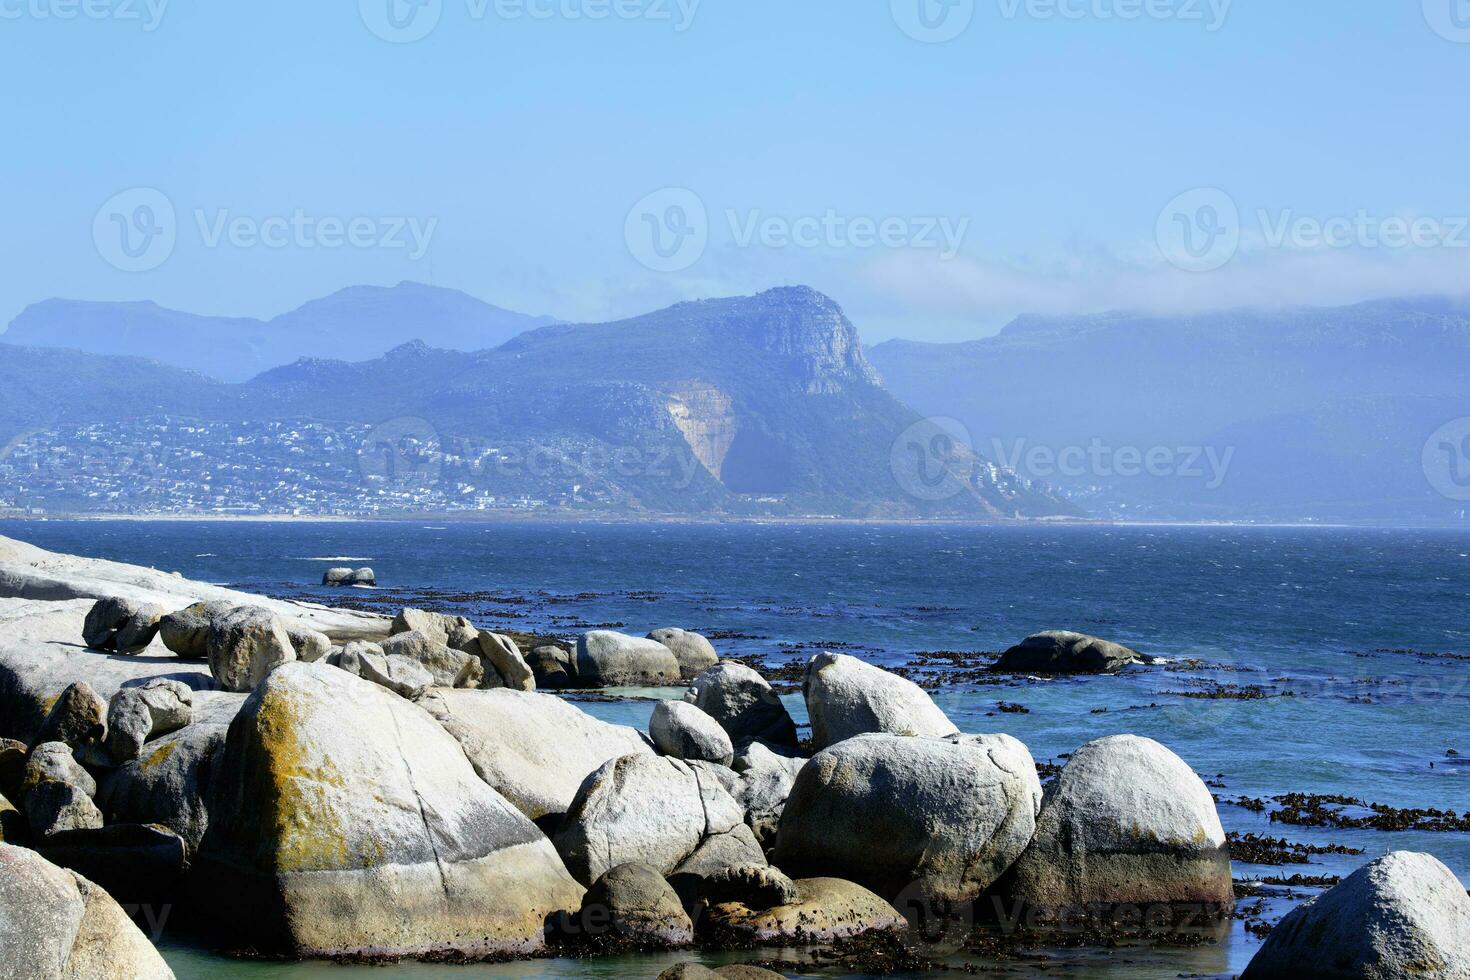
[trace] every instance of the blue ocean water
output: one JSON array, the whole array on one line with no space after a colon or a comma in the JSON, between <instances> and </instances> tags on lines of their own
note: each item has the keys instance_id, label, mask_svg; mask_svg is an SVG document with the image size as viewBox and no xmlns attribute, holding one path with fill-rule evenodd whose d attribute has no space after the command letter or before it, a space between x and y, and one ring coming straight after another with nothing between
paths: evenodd
<instances>
[{"instance_id":1,"label":"blue ocean water","mask_svg":"<svg viewBox=\"0 0 1470 980\"><path fill-rule=\"evenodd\" d=\"M1337 794L1392 806L1470 811L1470 615L1470 532L1313 528L739 524L64 522L0 522L0 533L52 549L138 563L252 591L329 601L405 602L461 613L484 625L566 636L600 625L638 633L669 625L711 632L719 650L781 665L830 648L889 666L907 665L924 651L969 652L972 665L1041 628L1092 632L1173 661L1168 666L1130 669L1123 676L943 686L933 696L963 731L1011 733L1026 742L1038 760L1055 760L1093 738L1125 731L1156 738L1177 752L1214 786L1226 830L1362 848L1363 857L1320 856L1311 867L1261 868L1237 864L1236 876L1342 874L1386 849L1428 850L1470 881L1470 834L1288 827L1228 801L1293 792ZM1063 976L1141 976L1238 973L1255 945L1238 927L1222 947L1136 955L1068 954L1051 966ZM494 968L402 967L390 976L655 976L656 962L615 960L596 965L551 963ZM169 951L180 976L310 976L318 966L230 964L183 947ZM373 566L377 590L328 590L316 584L328 565ZM607 719L643 726L651 700L581 705ZM1260 690L1256 700L1190 698L1219 687ZM792 713L804 721L800 695L791 695ZM999 711L999 702L1023 706L1028 713Z\"/></svg>"}]
</instances>

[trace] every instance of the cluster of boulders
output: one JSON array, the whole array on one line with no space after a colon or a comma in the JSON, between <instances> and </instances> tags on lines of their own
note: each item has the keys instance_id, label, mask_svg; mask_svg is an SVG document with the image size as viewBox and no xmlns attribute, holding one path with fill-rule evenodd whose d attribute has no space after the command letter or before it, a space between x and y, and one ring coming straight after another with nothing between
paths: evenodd
<instances>
[{"instance_id":1,"label":"cluster of boulders","mask_svg":"<svg viewBox=\"0 0 1470 980\"><path fill-rule=\"evenodd\" d=\"M232 947L302 957L535 955L552 946L587 952L713 945L803 945L904 929L915 913L999 903L1056 915L1078 908L1184 906L1222 916L1234 905L1228 850L1211 795L1196 773L1160 743L1127 734L1098 739L1077 750L1045 792L1029 749L1010 735L962 733L919 685L850 656L822 653L808 661L801 692L812 733L803 741L786 704L755 669L720 659L704 636L661 629L642 639L596 630L566 648L537 644L527 659L515 640L458 618L408 608L367 636L359 623L333 637L277 606L202 601L170 613L106 596L75 618L89 647L115 654L74 663L157 665L99 693L80 677L61 689L24 741L0 741L0 833L37 851L0 847L0 862L24 870L0 878L0 919L23 903L39 938L22 950L0 937L0 975L26 975L27 955L91 962L102 942L138 977L170 975L94 881L125 902L146 885L223 931ZM1470 901L1445 868L1420 855L1380 860L1282 922L1252 966L1252 976L1465 977ZM562 686L684 686L655 705L646 732L604 722L537 688L558 671ZM679 965L665 976L775 976L757 970Z\"/></svg>"},{"instance_id":2,"label":"cluster of boulders","mask_svg":"<svg viewBox=\"0 0 1470 980\"><path fill-rule=\"evenodd\" d=\"M372 586L376 584L376 578L374 570L368 567L354 569L347 567L334 567L326 570L323 575L322 585L337 587L360 586Z\"/></svg>"}]
</instances>

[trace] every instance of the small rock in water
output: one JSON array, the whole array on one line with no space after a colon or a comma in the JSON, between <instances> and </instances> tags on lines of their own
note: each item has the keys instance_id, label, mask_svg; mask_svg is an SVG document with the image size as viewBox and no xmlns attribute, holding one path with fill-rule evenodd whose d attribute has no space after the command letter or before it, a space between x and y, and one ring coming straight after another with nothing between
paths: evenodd
<instances>
[{"instance_id":1,"label":"small rock in water","mask_svg":"<svg viewBox=\"0 0 1470 980\"><path fill-rule=\"evenodd\" d=\"M1042 674L1091 674L1114 673L1131 664L1145 662L1148 658L1124 646L1084 634L1068 631L1047 631L1030 636L1004 652L991 669L996 672Z\"/></svg>"}]
</instances>

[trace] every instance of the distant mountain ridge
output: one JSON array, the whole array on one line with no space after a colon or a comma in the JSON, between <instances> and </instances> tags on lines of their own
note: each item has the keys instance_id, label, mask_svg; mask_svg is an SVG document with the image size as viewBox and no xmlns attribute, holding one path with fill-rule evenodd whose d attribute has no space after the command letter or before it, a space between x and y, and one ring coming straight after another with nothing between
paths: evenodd
<instances>
[{"instance_id":1,"label":"distant mountain ridge","mask_svg":"<svg viewBox=\"0 0 1470 980\"><path fill-rule=\"evenodd\" d=\"M31 305L12 322L0 342L23 346L73 349L96 354L145 357L230 382L244 381L263 371L307 357L365 360L379 355L415 336L439 348L477 351L498 346L520 332L556 322L553 318L521 314L496 307L458 291L404 281L395 287L352 286L268 320L198 315L163 308L152 302L113 303L53 299Z\"/></svg>"},{"instance_id":2,"label":"distant mountain ridge","mask_svg":"<svg viewBox=\"0 0 1470 980\"><path fill-rule=\"evenodd\" d=\"M1102 443L1111 447L1211 447L1221 456L1233 450L1231 469L1219 486L1206 488L1203 481L1173 477L1120 479L1090 470L1068 481L1094 512L1175 519L1215 518L1443 520L1463 511L1466 504L1434 494L1420 464L1425 442L1439 425L1470 414L1470 303L1458 298L1429 297L1378 301L1341 308L1270 312L1243 310L1182 317L1117 313L1069 317L1021 316L994 337L948 345L894 340L874 347L868 354L895 395L925 414L954 417L966 425L979 451L994 456L996 444L1064 449ZM1020 466L1022 476L1048 477Z\"/></svg>"},{"instance_id":3,"label":"distant mountain ridge","mask_svg":"<svg viewBox=\"0 0 1470 980\"><path fill-rule=\"evenodd\" d=\"M540 326L494 349L463 353L413 341L360 363L309 357L263 372L244 384L226 384L192 373L131 359L21 348L15 362L0 356L0 435L61 422L76 424L174 416L248 424L295 419L402 430L442 447L446 480L465 498L592 500L630 512L657 513L827 515L896 518L947 516L983 519L1075 513L1074 508L985 461L971 460L966 482L936 500L909 492L895 470L894 449L920 416L884 389L864 353L855 328L832 299L803 286L749 296L692 302L610 324ZM6 385L18 380L17 391L47 383L60 413L45 413L30 398L6 398ZM231 449L215 470L230 474L251 467ZM16 377L44 360L50 381ZM279 484L278 473L250 477ZM326 438L340 449L341 429ZM546 463L536 473L528 456Z\"/></svg>"}]
</instances>

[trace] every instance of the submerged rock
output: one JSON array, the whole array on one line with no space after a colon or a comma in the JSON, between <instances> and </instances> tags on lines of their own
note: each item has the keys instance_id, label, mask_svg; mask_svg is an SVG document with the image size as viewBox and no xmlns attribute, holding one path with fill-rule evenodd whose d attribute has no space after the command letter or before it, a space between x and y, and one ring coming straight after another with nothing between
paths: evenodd
<instances>
[{"instance_id":1,"label":"submerged rock","mask_svg":"<svg viewBox=\"0 0 1470 980\"><path fill-rule=\"evenodd\" d=\"M733 760L734 748L729 736L714 719L692 704L664 700L656 704L650 720L649 733L659 752L678 759L708 761L728 766Z\"/></svg>"},{"instance_id":2,"label":"submerged rock","mask_svg":"<svg viewBox=\"0 0 1470 980\"><path fill-rule=\"evenodd\" d=\"M707 669L717 664L720 658L709 640L701 634L677 628L652 630L646 637L665 646L673 653L679 666L682 679L691 680Z\"/></svg>"},{"instance_id":3,"label":"submerged rock","mask_svg":"<svg viewBox=\"0 0 1470 980\"><path fill-rule=\"evenodd\" d=\"M482 691L436 691L422 704L458 743L481 778L533 821L556 820L570 808L584 780L607 761L629 755L653 756L653 750L635 729L605 723L556 696L501 689Z\"/></svg>"},{"instance_id":4,"label":"submerged rock","mask_svg":"<svg viewBox=\"0 0 1470 980\"><path fill-rule=\"evenodd\" d=\"M700 929L715 935L732 936L748 942L792 945L826 943L875 931L898 931L908 927L905 919L894 907L872 892L853 882L831 878L807 878L794 883L799 897L789 904L757 908L738 902L710 905L701 920Z\"/></svg>"},{"instance_id":5,"label":"submerged rock","mask_svg":"<svg viewBox=\"0 0 1470 980\"><path fill-rule=\"evenodd\" d=\"M998 890L1029 905L1045 909L1069 909L1098 904L1200 904L1229 911L1234 901L1230 863L1225 838L1210 791L1182 759L1154 740L1120 734L1091 742L1076 751L1047 792L1032 842Z\"/></svg>"},{"instance_id":6,"label":"submerged rock","mask_svg":"<svg viewBox=\"0 0 1470 980\"><path fill-rule=\"evenodd\" d=\"M730 737L735 747L740 748L758 740L774 745L795 747L798 743L795 725L789 713L767 681L751 668L737 663L721 663L697 676L683 700L694 705L715 719Z\"/></svg>"},{"instance_id":7,"label":"submerged rock","mask_svg":"<svg viewBox=\"0 0 1470 980\"><path fill-rule=\"evenodd\" d=\"M292 663L273 672L247 700L232 724L212 785L210 812L231 814L231 820L211 820L192 879L202 891L197 900L229 932L232 942L299 956L531 954L543 947L546 917L578 906L584 890L569 876L555 850L533 823L478 777L455 740L421 708L329 665Z\"/></svg>"},{"instance_id":8,"label":"submerged rock","mask_svg":"<svg viewBox=\"0 0 1470 980\"><path fill-rule=\"evenodd\" d=\"M634 637L608 630L596 630L583 634L578 640L575 664L575 673L579 686L602 687L655 686L679 683L681 676L678 661L669 649L656 641Z\"/></svg>"},{"instance_id":9,"label":"submerged rock","mask_svg":"<svg viewBox=\"0 0 1470 980\"><path fill-rule=\"evenodd\" d=\"M1130 664L1143 662L1143 655L1126 647L1088 635L1069 631L1047 631L1030 636L1004 652L991 669L998 672L1042 674L1090 674L1113 673Z\"/></svg>"},{"instance_id":10,"label":"submerged rock","mask_svg":"<svg viewBox=\"0 0 1470 980\"><path fill-rule=\"evenodd\" d=\"M0 843L0 923L0 975L29 980L93 980L104 977L131 980L173 980L174 975L151 944L108 893L79 874L56 867L35 852Z\"/></svg>"},{"instance_id":11,"label":"submerged rock","mask_svg":"<svg viewBox=\"0 0 1470 980\"><path fill-rule=\"evenodd\" d=\"M659 974L657 980L787 980L783 975L763 968L745 964L734 964L712 969L696 963L679 963Z\"/></svg>"},{"instance_id":12,"label":"submerged rock","mask_svg":"<svg viewBox=\"0 0 1470 980\"><path fill-rule=\"evenodd\" d=\"M802 687L811 722L813 746L819 750L856 735L872 733L945 737L957 733L957 729L923 689L906 679L847 655L824 653L811 658Z\"/></svg>"},{"instance_id":13,"label":"submerged rock","mask_svg":"<svg viewBox=\"0 0 1470 980\"><path fill-rule=\"evenodd\" d=\"M1288 913L1271 932L1242 975L1242 980L1343 980L1367 977L1377 980L1447 980L1470 977L1470 898L1454 874L1430 854L1399 851L1377 858L1316 899Z\"/></svg>"},{"instance_id":14,"label":"submerged rock","mask_svg":"<svg viewBox=\"0 0 1470 980\"><path fill-rule=\"evenodd\" d=\"M295 651L283 621L265 609L256 607L239 607L210 621L207 643L210 672L223 690L240 693L249 693L273 670L296 659Z\"/></svg>"},{"instance_id":15,"label":"submerged rock","mask_svg":"<svg viewBox=\"0 0 1470 980\"><path fill-rule=\"evenodd\" d=\"M1006 735L958 736L946 739L874 734L847 739L817 754L799 773L783 811L773 862L792 873L835 876L864 884L884 895L917 894L945 901L966 901L976 898L1012 864L1030 842L1043 792L1031 755L1023 744Z\"/></svg>"}]
</instances>

